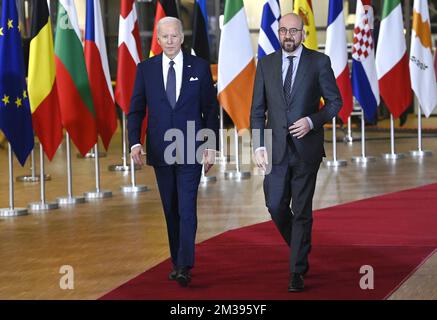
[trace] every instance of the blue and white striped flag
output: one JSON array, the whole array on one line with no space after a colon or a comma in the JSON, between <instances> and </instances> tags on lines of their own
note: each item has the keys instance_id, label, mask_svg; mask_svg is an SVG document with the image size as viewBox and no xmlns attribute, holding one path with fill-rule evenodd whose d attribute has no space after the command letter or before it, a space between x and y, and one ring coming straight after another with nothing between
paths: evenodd
<instances>
[{"instance_id":1,"label":"blue and white striped flag","mask_svg":"<svg viewBox=\"0 0 437 320\"><path fill-rule=\"evenodd\" d=\"M280 44L278 36L279 22L281 15L279 0L267 0L263 7L263 11L262 16L261 25L259 33L258 54L258 59L259 59L273 52L274 52L280 48Z\"/></svg>"}]
</instances>

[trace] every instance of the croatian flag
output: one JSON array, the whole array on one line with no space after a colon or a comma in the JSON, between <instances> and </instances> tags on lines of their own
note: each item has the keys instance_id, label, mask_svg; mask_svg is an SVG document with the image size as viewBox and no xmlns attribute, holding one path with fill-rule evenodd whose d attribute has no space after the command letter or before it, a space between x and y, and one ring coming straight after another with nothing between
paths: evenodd
<instances>
[{"instance_id":1,"label":"croatian flag","mask_svg":"<svg viewBox=\"0 0 437 320\"><path fill-rule=\"evenodd\" d=\"M84 50L85 54L85 61L87 69L96 116L97 131L101 138L105 148L107 150L111 139L117 128L117 118L113 91L110 76L103 25L99 0L87 0L86 5L86 15L85 46Z\"/></svg>"},{"instance_id":2,"label":"croatian flag","mask_svg":"<svg viewBox=\"0 0 437 320\"><path fill-rule=\"evenodd\" d=\"M325 53L330 57L333 71L336 78L336 82L341 94L343 105L339 113L339 115L343 122L346 122L352 111L353 107L352 89L348 61L347 50L346 33L343 6L343 0L330 0L329 2L328 23Z\"/></svg>"},{"instance_id":3,"label":"croatian flag","mask_svg":"<svg viewBox=\"0 0 437 320\"><path fill-rule=\"evenodd\" d=\"M364 112L365 118L370 121L375 121L377 108L380 102L379 90L376 69L374 49L374 43L368 15L365 10L364 5L370 5L371 0L357 0L356 13L356 18L354 32L352 55L352 82L353 94L360 104Z\"/></svg>"},{"instance_id":4,"label":"croatian flag","mask_svg":"<svg viewBox=\"0 0 437 320\"><path fill-rule=\"evenodd\" d=\"M281 16L279 0L267 0L263 7L261 25L259 33L258 55L258 59L259 59L269 54L274 52L280 48L280 44L278 36L279 20Z\"/></svg>"}]
</instances>

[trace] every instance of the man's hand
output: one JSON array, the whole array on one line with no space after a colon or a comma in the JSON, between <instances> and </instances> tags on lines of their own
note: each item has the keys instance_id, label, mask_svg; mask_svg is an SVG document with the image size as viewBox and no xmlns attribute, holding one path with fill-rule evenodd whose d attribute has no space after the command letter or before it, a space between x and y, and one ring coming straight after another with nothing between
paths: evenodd
<instances>
[{"instance_id":1,"label":"man's hand","mask_svg":"<svg viewBox=\"0 0 437 320\"><path fill-rule=\"evenodd\" d=\"M266 171L266 166L268 163L268 156L267 152L265 148L260 148L255 151L255 161L258 167L264 169L262 170Z\"/></svg>"},{"instance_id":2,"label":"man's hand","mask_svg":"<svg viewBox=\"0 0 437 320\"><path fill-rule=\"evenodd\" d=\"M134 163L134 164L142 166L144 164L142 158L143 155L145 155L145 153L142 148L141 146L136 146L138 147L134 147L131 151L131 158L133 159Z\"/></svg>"},{"instance_id":3,"label":"man's hand","mask_svg":"<svg viewBox=\"0 0 437 320\"><path fill-rule=\"evenodd\" d=\"M288 128L291 135L292 133L293 137L297 137L298 139L302 138L311 130L310 125L307 119L305 118L301 118L295 122Z\"/></svg>"},{"instance_id":4,"label":"man's hand","mask_svg":"<svg viewBox=\"0 0 437 320\"><path fill-rule=\"evenodd\" d=\"M203 157L204 173L206 174L214 164L215 163L216 155L216 151L211 149L205 149L203 153Z\"/></svg>"}]
</instances>

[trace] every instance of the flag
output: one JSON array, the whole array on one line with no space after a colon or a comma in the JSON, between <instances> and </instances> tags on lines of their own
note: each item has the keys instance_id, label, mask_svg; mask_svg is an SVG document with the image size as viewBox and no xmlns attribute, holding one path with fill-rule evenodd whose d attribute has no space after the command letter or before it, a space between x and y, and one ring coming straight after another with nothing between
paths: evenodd
<instances>
[{"instance_id":1,"label":"flag","mask_svg":"<svg viewBox=\"0 0 437 320\"><path fill-rule=\"evenodd\" d=\"M304 27L306 35L306 37L303 43L306 47L314 50L318 50L318 46L316 30L314 15L314 13L311 0L294 0L294 7L293 11L301 17L304 23Z\"/></svg>"},{"instance_id":2,"label":"flag","mask_svg":"<svg viewBox=\"0 0 437 320\"><path fill-rule=\"evenodd\" d=\"M353 94L362 107L366 119L372 121L376 120L376 111L380 101L378 82L376 70L374 51L374 43L368 17L363 4L369 5L371 0L357 0L356 11L356 19L354 28L354 32L352 54L352 76L351 74Z\"/></svg>"},{"instance_id":3,"label":"flag","mask_svg":"<svg viewBox=\"0 0 437 320\"><path fill-rule=\"evenodd\" d=\"M49 160L52 160L63 138L63 132L56 85L56 74L52 30L48 6L46 1L35 1L32 7L32 15L31 36L29 57L28 86L30 105L32 116L32 121L34 130Z\"/></svg>"},{"instance_id":4,"label":"flag","mask_svg":"<svg viewBox=\"0 0 437 320\"><path fill-rule=\"evenodd\" d=\"M228 0L225 2L224 19L224 23L220 39L218 65L218 98L221 104L233 121L238 130L249 128L250 124L250 112L255 75L255 63L247 20L244 8L243 0Z\"/></svg>"},{"instance_id":5,"label":"flag","mask_svg":"<svg viewBox=\"0 0 437 320\"><path fill-rule=\"evenodd\" d=\"M436 76L432 66L433 62L432 51L431 32L428 6L428 2L425 0L415 0L413 8L413 22L411 40L410 62L409 63L412 87L418 99L420 106L426 117L430 115L437 104L437 91Z\"/></svg>"},{"instance_id":6,"label":"flag","mask_svg":"<svg viewBox=\"0 0 437 320\"><path fill-rule=\"evenodd\" d=\"M2 0L2 12L0 24L0 128L3 132L8 140L12 149L21 165L23 166L29 154L32 150L34 146L34 140L31 114L25 78L25 71L18 16L15 0Z\"/></svg>"},{"instance_id":7,"label":"flag","mask_svg":"<svg viewBox=\"0 0 437 320\"><path fill-rule=\"evenodd\" d=\"M266 0L263 9L260 29L259 33L258 48L258 60L265 56L276 51L281 48L278 35L279 24L279 20L281 16L280 5L279 0Z\"/></svg>"},{"instance_id":8,"label":"flag","mask_svg":"<svg viewBox=\"0 0 437 320\"><path fill-rule=\"evenodd\" d=\"M178 18L178 14L176 6L176 0L157 0L156 11L154 23L154 27L152 39L151 49L149 55L151 57L159 54L162 52L162 48L160 46L157 41L157 29L158 21L164 17L169 16Z\"/></svg>"},{"instance_id":9,"label":"flag","mask_svg":"<svg viewBox=\"0 0 437 320\"><path fill-rule=\"evenodd\" d=\"M91 87L92 96L96 113L97 131L101 138L105 149L107 150L111 139L117 128L117 118L108 62L100 4L100 0L87 0L86 4L86 8L85 53L85 60Z\"/></svg>"},{"instance_id":10,"label":"flag","mask_svg":"<svg viewBox=\"0 0 437 320\"><path fill-rule=\"evenodd\" d=\"M116 79L115 98L116 101L125 114L128 114L130 107L130 100L132 95L136 72L136 66L142 60L141 46L139 34L139 29L135 4L135 0L122 0L120 4L119 32L118 43L117 77Z\"/></svg>"},{"instance_id":11,"label":"flag","mask_svg":"<svg viewBox=\"0 0 437 320\"><path fill-rule=\"evenodd\" d=\"M193 27L192 46L193 54L202 58L210 62L210 54L208 34L208 18L206 6L206 0L195 0L194 6L193 21Z\"/></svg>"},{"instance_id":12,"label":"flag","mask_svg":"<svg viewBox=\"0 0 437 320\"><path fill-rule=\"evenodd\" d=\"M73 0L59 0L55 45L56 75L56 81L58 92L61 94L59 99L62 122L80 153L84 156L97 142L97 132L96 127L95 112L84 56L77 16L75 6Z\"/></svg>"},{"instance_id":13,"label":"flag","mask_svg":"<svg viewBox=\"0 0 437 320\"><path fill-rule=\"evenodd\" d=\"M349 70L347 48L345 23L344 19L343 0L330 0L329 3L327 32L325 53L330 57L333 71L336 78L336 82L341 94L343 105L339 113L341 119L345 124L353 109L352 89Z\"/></svg>"},{"instance_id":14,"label":"flag","mask_svg":"<svg viewBox=\"0 0 437 320\"><path fill-rule=\"evenodd\" d=\"M384 3L378 41L378 45L376 53L376 66L380 92L381 96L394 118L398 118L410 105L412 101L411 85L408 62L409 60L405 40L403 22L402 9L400 0L386 0Z\"/></svg>"},{"instance_id":15,"label":"flag","mask_svg":"<svg viewBox=\"0 0 437 320\"><path fill-rule=\"evenodd\" d=\"M437 78L437 49L434 56L434 66L436 78ZM436 48L437 46L437 39L435 42Z\"/></svg>"}]
</instances>

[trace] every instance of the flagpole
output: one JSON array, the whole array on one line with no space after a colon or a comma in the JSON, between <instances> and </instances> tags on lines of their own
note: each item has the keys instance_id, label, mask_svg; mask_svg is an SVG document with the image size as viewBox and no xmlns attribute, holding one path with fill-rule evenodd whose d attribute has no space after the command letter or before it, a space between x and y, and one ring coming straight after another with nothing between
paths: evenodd
<instances>
[{"instance_id":1,"label":"flagpole","mask_svg":"<svg viewBox=\"0 0 437 320\"><path fill-rule=\"evenodd\" d=\"M17 216L26 215L28 214L28 210L24 208L14 208L14 186L13 171L12 150L10 143L8 141L8 151L9 173L9 208L1 208L0 211L0 217L12 217Z\"/></svg>"},{"instance_id":2,"label":"flagpole","mask_svg":"<svg viewBox=\"0 0 437 320\"><path fill-rule=\"evenodd\" d=\"M352 135L351 120L351 116L349 116L347 122L347 134L344 138L344 142L350 144L352 144L354 140Z\"/></svg>"},{"instance_id":3,"label":"flagpole","mask_svg":"<svg viewBox=\"0 0 437 320\"><path fill-rule=\"evenodd\" d=\"M395 149L394 132L394 119L392 114L390 114L390 134L391 148L391 152L389 153L385 153L382 155L384 159L389 160L395 160L405 158L405 154L403 153L395 153Z\"/></svg>"},{"instance_id":4,"label":"flagpole","mask_svg":"<svg viewBox=\"0 0 437 320\"><path fill-rule=\"evenodd\" d=\"M45 198L45 194L44 163L44 153L43 148L41 142L40 145L40 177L39 182L40 180L40 187L41 201L39 202L34 202L29 204L29 210L33 212L40 212L47 211L55 209L58 209L59 207L58 203L54 202L46 202Z\"/></svg>"},{"instance_id":5,"label":"flagpole","mask_svg":"<svg viewBox=\"0 0 437 320\"><path fill-rule=\"evenodd\" d=\"M333 160L326 161L326 165L329 167L340 167L348 165L346 160L338 160L337 157L337 150L336 139L337 141L336 134L336 117L333 117L332 122L332 133L333 153Z\"/></svg>"},{"instance_id":6,"label":"flagpole","mask_svg":"<svg viewBox=\"0 0 437 320\"><path fill-rule=\"evenodd\" d=\"M351 160L356 163L360 163L365 164L369 162L372 162L376 160L376 157L372 156L366 156L365 143L365 124L364 115L364 111L362 108L361 113L361 156L353 157Z\"/></svg>"},{"instance_id":7,"label":"flagpole","mask_svg":"<svg viewBox=\"0 0 437 320\"><path fill-rule=\"evenodd\" d=\"M235 160L236 170L224 172L225 179L228 180L242 180L249 179L251 175L250 172L246 171L241 171L240 169L239 156L239 146L238 131L236 126L235 125L234 139L235 139L234 143L235 151Z\"/></svg>"},{"instance_id":8,"label":"flagpole","mask_svg":"<svg viewBox=\"0 0 437 320\"><path fill-rule=\"evenodd\" d=\"M40 180L40 175L39 177L36 173L35 167L36 168L34 156L34 150L32 150L31 153L31 175L25 175L16 177L16 181L19 182L39 182ZM51 176L47 174L44 176L45 181L51 180Z\"/></svg>"},{"instance_id":9,"label":"flagpole","mask_svg":"<svg viewBox=\"0 0 437 320\"><path fill-rule=\"evenodd\" d=\"M94 147L94 155L99 155L99 156L95 157L94 156L95 162L95 172L96 186L96 190L91 192L87 192L83 194L87 200L94 199L100 199L112 197L112 192L108 190L101 190L100 187L100 170L99 159L100 155L98 148L98 142L97 142Z\"/></svg>"},{"instance_id":10,"label":"flagpole","mask_svg":"<svg viewBox=\"0 0 437 320\"><path fill-rule=\"evenodd\" d=\"M95 158L95 153L96 155L94 148L91 150L83 156L81 153L77 153L77 158L84 159L82 158L87 158L87 159L91 158ZM99 151L98 154L99 158L102 158L107 156L107 153L102 151Z\"/></svg>"},{"instance_id":11,"label":"flagpole","mask_svg":"<svg viewBox=\"0 0 437 320\"><path fill-rule=\"evenodd\" d=\"M421 112L421 108L419 105L418 110L417 116L418 118L418 148L419 149L410 151L410 155L413 157L419 158L432 155L432 152L429 150L422 150L422 125Z\"/></svg>"},{"instance_id":12,"label":"flagpole","mask_svg":"<svg viewBox=\"0 0 437 320\"><path fill-rule=\"evenodd\" d=\"M151 190L145 185L137 185L136 182L135 169L129 171L131 172L131 185L126 185L121 187L121 191L124 193L134 193L145 192ZM135 165L133 160L131 157L131 161L130 164L131 168L134 168Z\"/></svg>"},{"instance_id":13,"label":"flagpole","mask_svg":"<svg viewBox=\"0 0 437 320\"><path fill-rule=\"evenodd\" d=\"M109 171L128 171L132 168L127 163L128 154L127 153L127 147L126 126L126 116L124 112L122 112L122 158L123 162L122 164L118 164L110 165L108 168ZM136 165L134 166L135 170L140 170L141 168L142 167Z\"/></svg>"},{"instance_id":14,"label":"flagpole","mask_svg":"<svg viewBox=\"0 0 437 320\"><path fill-rule=\"evenodd\" d=\"M227 159L224 153L224 132L223 113L223 108L224 107L220 106L220 120L219 139L219 146L220 148L219 153L219 157L216 158L216 163L223 165L224 165L227 163Z\"/></svg>"},{"instance_id":15,"label":"flagpole","mask_svg":"<svg viewBox=\"0 0 437 320\"><path fill-rule=\"evenodd\" d=\"M68 195L65 197L57 198L57 201L60 206L65 205L71 205L79 203L84 203L86 198L82 197L73 197L72 188L72 172L71 159L70 140L70 136L68 132L67 131L66 135L67 167L67 181Z\"/></svg>"}]
</instances>

